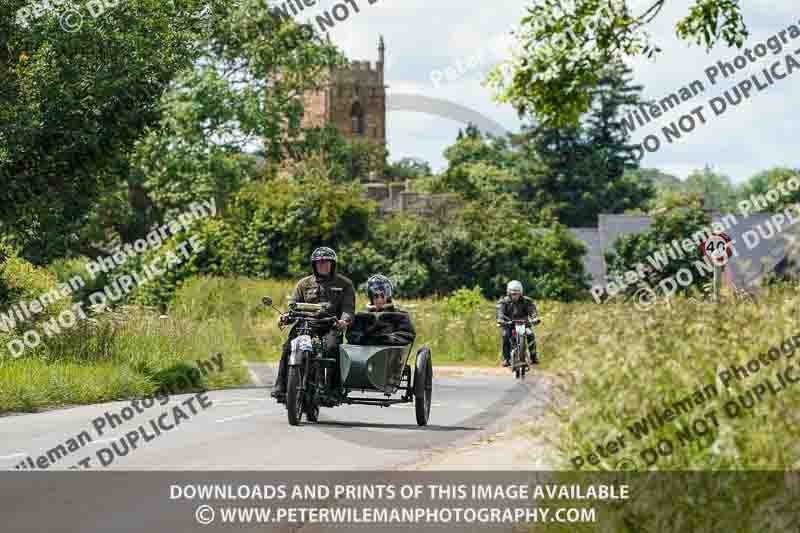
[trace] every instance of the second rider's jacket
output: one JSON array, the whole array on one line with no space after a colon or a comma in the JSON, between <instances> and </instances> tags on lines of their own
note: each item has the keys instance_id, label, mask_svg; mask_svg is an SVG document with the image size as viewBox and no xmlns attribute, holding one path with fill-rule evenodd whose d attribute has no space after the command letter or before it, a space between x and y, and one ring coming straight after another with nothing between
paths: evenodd
<instances>
[{"instance_id":1,"label":"second rider's jacket","mask_svg":"<svg viewBox=\"0 0 800 533\"><path fill-rule=\"evenodd\" d=\"M367 305L364 312L358 313L354 323L347 333L348 343L366 345L404 345L411 344L415 338L415 331L408 313L391 303L384 306L380 312L373 305Z\"/></svg>"},{"instance_id":2,"label":"second rider's jacket","mask_svg":"<svg viewBox=\"0 0 800 533\"><path fill-rule=\"evenodd\" d=\"M341 320L352 321L355 314L355 290L351 280L339 274L335 274L328 280L319 279L314 275L307 276L298 282L288 303L309 303L318 304L327 302L333 304L333 311L337 318Z\"/></svg>"},{"instance_id":3,"label":"second rider's jacket","mask_svg":"<svg viewBox=\"0 0 800 533\"><path fill-rule=\"evenodd\" d=\"M538 317L538 311L533 300L526 296L522 296L515 302L507 295L498 300L496 307L496 317L497 321L512 320L527 320L531 317Z\"/></svg>"}]
</instances>

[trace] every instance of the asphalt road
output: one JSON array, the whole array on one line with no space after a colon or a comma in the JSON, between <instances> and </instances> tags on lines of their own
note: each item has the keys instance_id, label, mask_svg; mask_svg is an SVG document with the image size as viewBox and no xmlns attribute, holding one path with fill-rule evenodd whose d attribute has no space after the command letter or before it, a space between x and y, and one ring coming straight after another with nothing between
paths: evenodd
<instances>
[{"instance_id":1,"label":"asphalt road","mask_svg":"<svg viewBox=\"0 0 800 533\"><path fill-rule=\"evenodd\" d=\"M417 427L412 403L389 407L347 406L321 409L319 422L292 427L288 424L284 406L276 404L269 396L269 387L209 391L202 402L194 395L175 395L162 405L157 402L140 413L131 408L124 412L132 417L111 429L106 412L121 415L130 402L115 402L0 418L0 470L12 470L28 456L35 465L39 461L46 466L37 470L65 470L82 462L92 470L377 470L413 463L432 451L458 445L493 431L511 414L542 392L542 385L533 373L523 382L516 382L510 374L501 376L435 377L430 421L427 427ZM92 440L69 450L69 439L77 439L82 432ZM131 432L138 432L135 450L128 445ZM96 427L98 418L106 420L102 435ZM170 429L157 434L157 426ZM184 416L174 413L177 405ZM62 451L51 451L63 443Z\"/></svg>"}]
</instances>

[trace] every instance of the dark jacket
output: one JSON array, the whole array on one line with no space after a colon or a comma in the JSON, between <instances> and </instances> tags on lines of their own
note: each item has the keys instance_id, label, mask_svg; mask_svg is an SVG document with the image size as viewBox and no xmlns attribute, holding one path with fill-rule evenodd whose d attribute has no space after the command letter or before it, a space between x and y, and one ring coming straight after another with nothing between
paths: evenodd
<instances>
[{"instance_id":1,"label":"dark jacket","mask_svg":"<svg viewBox=\"0 0 800 533\"><path fill-rule=\"evenodd\" d=\"M353 324L347 333L348 343L366 345L407 345L413 343L416 335L409 314L393 304L388 304L380 311L368 304L363 312L358 313Z\"/></svg>"},{"instance_id":2,"label":"dark jacket","mask_svg":"<svg viewBox=\"0 0 800 533\"><path fill-rule=\"evenodd\" d=\"M328 302L333 304L334 313L338 319L352 321L355 314L355 289L352 282L347 278L339 274L334 274L330 280L322 281L311 275L299 280L289 300L289 304L294 303L312 303L316 304Z\"/></svg>"},{"instance_id":3,"label":"dark jacket","mask_svg":"<svg viewBox=\"0 0 800 533\"><path fill-rule=\"evenodd\" d=\"M533 300L526 296L521 296L517 302L513 302L509 296L504 296L496 303L496 319L499 321L507 319L514 320L522 320L531 317L538 317L538 311Z\"/></svg>"}]
</instances>

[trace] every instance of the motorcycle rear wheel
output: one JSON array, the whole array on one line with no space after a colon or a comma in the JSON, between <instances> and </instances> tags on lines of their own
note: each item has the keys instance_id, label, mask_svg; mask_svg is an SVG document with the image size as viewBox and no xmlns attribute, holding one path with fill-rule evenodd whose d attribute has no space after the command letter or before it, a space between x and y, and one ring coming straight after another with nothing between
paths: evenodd
<instances>
[{"instance_id":1,"label":"motorcycle rear wheel","mask_svg":"<svg viewBox=\"0 0 800 533\"><path fill-rule=\"evenodd\" d=\"M288 371L286 405L289 424L295 426L299 424L302 417L303 407L303 399L300 387L302 383L302 370L298 367L290 367Z\"/></svg>"}]
</instances>

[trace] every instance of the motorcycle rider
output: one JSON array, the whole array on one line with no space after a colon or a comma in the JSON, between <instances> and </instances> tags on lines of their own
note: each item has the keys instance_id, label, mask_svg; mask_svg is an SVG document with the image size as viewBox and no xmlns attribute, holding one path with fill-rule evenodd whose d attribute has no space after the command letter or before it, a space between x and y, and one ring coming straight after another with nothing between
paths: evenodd
<instances>
[{"instance_id":1,"label":"motorcycle rider","mask_svg":"<svg viewBox=\"0 0 800 533\"><path fill-rule=\"evenodd\" d=\"M521 281L513 280L507 283L507 295L498 300L496 307L496 321L502 328L502 354L504 367L510 367L512 326L505 325L505 320L527 320L526 334L532 364L539 364L535 336L529 325L539 323L538 312L533 299L523 295L523 287Z\"/></svg>"},{"instance_id":2,"label":"motorcycle rider","mask_svg":"<svg viewBox=\"0 0 800 533\"><path fill-rule=\"evenodd\" d=\"M367 280L367 294L370 302L365 306L365 313L358 314L352 327L348 330L347 337L348 342L355 344L372 345L405 345L413 343L416 334L408 313L395 305L392 299L393 288L391 282L387 277L377 273Z\"/></svg>"},{"instance_id":3,"label":"motorcycle rider","mask_svg":"<svg viewBox=\"0 0 800 533\"><path fill-rule=\"evenodd\" d=\"M313 274L301 279L296 286L288 304L290 309L297 303L310 303L317 304L328 303L331 307L330 312L336 316L335 327L325 334L323 339L326 350L326 357L338 358L339 346L342 341L343 331L352 323L355 312L355 290L351 280L336 272L337 255L333 249L325 247L315 249L310 258ZM291 341L297 336L293 327L284 345L277 378L271 395L281 403L285 402L288 358L291 350ZM281 323L285 323L285 317L281 316Z\"/></svg>"}]
</instances>

